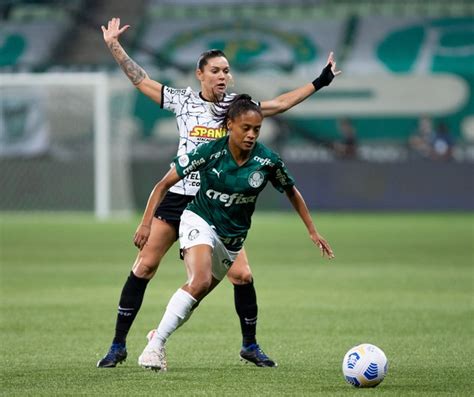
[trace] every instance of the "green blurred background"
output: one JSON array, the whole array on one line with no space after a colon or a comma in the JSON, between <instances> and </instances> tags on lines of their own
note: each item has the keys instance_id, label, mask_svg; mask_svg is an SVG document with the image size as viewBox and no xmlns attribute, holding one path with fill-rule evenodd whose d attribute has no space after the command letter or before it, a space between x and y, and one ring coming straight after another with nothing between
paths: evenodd
<instances>
[{"instance_id":1,"label":"green blurred background","mask_svg":"<svg viewBox=\"0 0 474 397\"><path fill-rule=\"evenodd\" d=\"M332 210L472 210L474 206L472 167L474 160L474 34L472 1L297 1L244 1L142 0L131 2L72 0L68 1L40 1L4 0L1 7L0 62L2 102L0 108L0 183L4 188L0 200L0 211L54 210L90 211L97 207L97 167L102 157L106 163L107 217L112 213L132 213L143 208L151 187L167 168L178 147L175 118L132 87L115 62L102 40L100 26L116 15L132 27L120 39L127 52L155 79L173 87L199 87L193 73L200 52L215 47L223 49L229 58L237 92L248 92L257 100L269 99L313 80L325 64L329 51L333 51L342 74L333 84L284 114L266 120L261 140L281 153L312 208ZM97 113L110 124L109 157L100 153L102 143L95 142ZM276 209L287 208L277 195L268 192L261 208ZM95 104L97 90L106 92L109 111L105 115ZM91 73L105 73L107 88L92 85ZM21 73L32 73L19 83Z\"/></svg>"}]
</instances>

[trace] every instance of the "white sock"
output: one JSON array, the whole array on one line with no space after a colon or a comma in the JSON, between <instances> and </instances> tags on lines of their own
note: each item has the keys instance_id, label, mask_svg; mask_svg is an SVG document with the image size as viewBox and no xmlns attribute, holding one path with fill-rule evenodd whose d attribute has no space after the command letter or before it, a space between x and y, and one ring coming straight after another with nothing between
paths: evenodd
<instances>
[{"instance_id":1,"label":"white sock","mask_svg":"<svg viewBox=\"0 0 474 397\"><path fill-rule=\"evenodd\" d=\"M193 305L198 301L189 294L189 293L179 288L171 298L168 304L165 312L158 326L157 330L148 344L154 347L163 346L171 334L185 321L189 318L189 314Z\"/></svg>"}]
</instances>

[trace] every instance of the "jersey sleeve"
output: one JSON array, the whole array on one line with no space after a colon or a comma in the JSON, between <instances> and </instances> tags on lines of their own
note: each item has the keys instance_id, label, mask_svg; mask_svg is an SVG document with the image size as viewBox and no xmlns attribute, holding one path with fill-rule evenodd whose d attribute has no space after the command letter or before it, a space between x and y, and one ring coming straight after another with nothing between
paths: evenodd
<instances>
[{"instance_id":1,"label":"jersey sleeve","mask_svg":"<svg viewBox=\"0 0 474 397\"><path fill-rule=\"evenodd\" d=\"M174 112L175 114L180 113L183 106L186 100L189 95L189 89L178 89L170 87L163 85L162 90L161 107L166 110Z\"/></svg>"},{"instance_id":2,"label":"jersey sleeve","mask_svg":"<svg viewBox=\"0 0 474 397\"><path fill-rule=\"evenodd\" d=\"M269 179L272 184L277 191L283 192L288 190L292 188L295 184L294 178L292 176L282 160L279 157L273 169L273 171Z\"/></svg>"},{"instance_id":3,"label":"jersey sleeve","mask_svg":"<svg viewBox=\"0 0 474 397\"><path fill-rule=\"evenodd\" d=\"M179 176L182 178L192 172L197 171L205 167L209 161L211 156L213 152L212 148L214 142L210 142L199 145L199 146L191 152L178 156L173 159L173 163Z\"/></svg>"}]
</instances>

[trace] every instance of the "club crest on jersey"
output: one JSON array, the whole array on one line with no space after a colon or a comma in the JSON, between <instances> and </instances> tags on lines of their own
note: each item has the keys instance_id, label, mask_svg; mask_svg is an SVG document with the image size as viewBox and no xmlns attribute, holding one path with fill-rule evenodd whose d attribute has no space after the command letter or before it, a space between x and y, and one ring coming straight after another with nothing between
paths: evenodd
<instances>
[{"instance_id":1,"label":"club crest on jersey","mask_svg":"<svg viewBox=\"0 0 474 397\"><path fill-rule=\"evenodd\" d=\"M189 163L189 156L187 155L183 155L178 158L178 162L181 167L186 167Z\"/></svg>"},{"instance_id":2,"label":"club crest on jersey","mask_svg":"<svg viewBox=\"0 0 474 397\"><path fill-rule=\"evenodd\" d=\"M191 242L192 241L198 237L200 233L198 229L193 229L189 232L188 237L188 238Z\"/></svg>"},{"instance_id":3,"label":"club crest on jersey","mask_svg":"<svg viewBox=\"0 0 474 397\"><path fill-rule=\"evenodd\" d=\"M263 173L259 171L254 171L256 172L251 173L248 178L248 182L251 187L256 188L260 187L264 181L264 177Z\"/></svg>"}]
</instances>

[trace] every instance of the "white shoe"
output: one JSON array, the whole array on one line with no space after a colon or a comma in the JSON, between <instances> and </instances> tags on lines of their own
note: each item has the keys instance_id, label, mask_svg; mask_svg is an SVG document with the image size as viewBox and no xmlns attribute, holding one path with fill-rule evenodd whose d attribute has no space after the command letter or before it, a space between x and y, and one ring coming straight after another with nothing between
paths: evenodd
<instances>
[{"instance_id":1,"label":"white shoe","mask_svg":"<svg viewBox=\"0 0 474 397\"><path fill-rule=\"evenodd\" d=\"M144 368L145 368L157 371L167 371L166 351L164 346L158 347L152 347L148 344L145 348L141 354L138 359L138 364Z\"/></svg>"}]
</instances>

